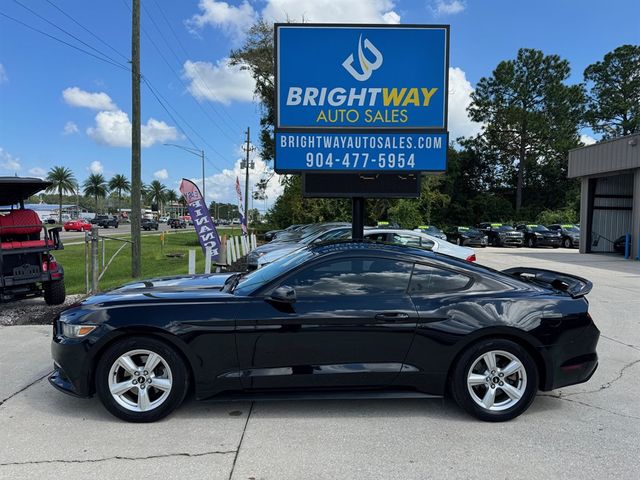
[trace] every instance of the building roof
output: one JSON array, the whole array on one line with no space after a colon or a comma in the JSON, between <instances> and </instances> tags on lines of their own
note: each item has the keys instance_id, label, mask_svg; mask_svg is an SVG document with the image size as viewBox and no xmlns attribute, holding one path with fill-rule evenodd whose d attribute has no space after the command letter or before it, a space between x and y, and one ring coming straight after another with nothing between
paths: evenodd
<instances>
[{"instance_id":1,"label":"building roof","mask_svg":"<svg viewBox=\"0 0 640 480\"><path fill-rule=\"evenodd\" d=\"M568 177L572 178L611 173L640 168L640 133L634 134L605 141L572 150L569 152L568 161Z\"/></svg>"}]
</instances>

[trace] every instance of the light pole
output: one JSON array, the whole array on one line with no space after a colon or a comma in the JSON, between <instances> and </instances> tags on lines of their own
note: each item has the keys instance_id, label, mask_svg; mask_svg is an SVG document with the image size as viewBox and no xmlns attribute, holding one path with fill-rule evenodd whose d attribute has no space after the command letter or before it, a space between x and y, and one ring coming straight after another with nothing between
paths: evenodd
<instances>
[{"instance_id":1,"label":"light pole","mask_svg":"<svg viewBox=\"0 0 640 480\"><path fill-rule=\"evenodd\" d=\"M208 205L206 205L205 184L205 154L204 150L199 150L192 148L170 143L165 143L164 146L172 146L181 149L201 158L202 166L202 194L204 201L205 199L205 204L208 209Z\"/></svg>"}]
</instances>

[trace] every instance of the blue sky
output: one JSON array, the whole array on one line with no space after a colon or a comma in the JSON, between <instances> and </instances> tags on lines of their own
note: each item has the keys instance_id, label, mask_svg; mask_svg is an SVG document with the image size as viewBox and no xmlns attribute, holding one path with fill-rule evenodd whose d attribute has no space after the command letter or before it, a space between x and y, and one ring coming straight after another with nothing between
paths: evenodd
<instances>
[{"instance_id":1,"label":"blue sky","mask_svg":"<svg viewBox=\"0 0 640 480\"><path fill-rule=\"evenodd\" d=\"M253 101L252 82L246 73L232 69L225 63L231 49L241 46L246 29L259 15L271 20L304 19L314 22L450 23L451 35L449 121L452 137L476 133L478 126L469 121L464 112L472 89L481 77L489 74L499 61L514 57L519 47L535 48L567 58L573 67L570 82L580 82L585 67L616 47L626 43L640 44L640 3L636 0L611 1L569 0L518 2L502 0L266 0L221 2L214 0L142 0L142 72L173 115L166 112L143 82L142 91L143 149L143 182L157 178L173 189L182 177L201 179L199 158L162 143L174 143L206 150L207 200L235 201L234 185L246 126L258 133L260 107ZM131 73L63 45L0 15L0 174L43 175L52 165L68 165L82 182L91 171L103 173L107 178L116 173L130 174L129 126ZM18 0L33 11L28 11L13 0L2 0L0 12L93 53L95 52L37 16L43 17L122 64L130 55L130 0ZM268 173L268 167L257 158L252 183ZM276 180L271 182L267 204L271 204L281 190ZM64 15L53 3L97 36L100 41Z\"/></svg>"}]
</instances>

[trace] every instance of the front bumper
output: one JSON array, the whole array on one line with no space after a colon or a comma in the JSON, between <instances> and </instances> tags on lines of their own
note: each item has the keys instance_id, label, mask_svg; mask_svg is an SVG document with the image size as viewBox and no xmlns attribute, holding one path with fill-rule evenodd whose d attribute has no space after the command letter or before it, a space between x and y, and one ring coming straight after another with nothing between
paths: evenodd
<instances>
[{"instance_id":1,"label":"front bumper","mask_svg":"<svg viewBox=\"0 0 640 480\"><path fill-rule=\"evenodd\" d=\"M486 237L481 237L483 238L465 238L462 243L463 246L487 246L488 242Z\"/></svg>"},{"instance_id":2,"label":"front bumper","mask_svg":"<svg viewBox=\"0 0 640 480\"><path fill-rule=\"evenodd\" d=\"M522 237L510 237L504 236L506 237L500 237L500 241L501 245L510 246L523 246L524 242L524 238Z\"/></svg>"},{"instance_id":3,"label":"front bumper","mask_svg":"<svg viewBox=\"0 0 640 480\"><path fill-rule=\"evenodd\" d=\"M91 380L91 371L92 359L89 354L90 344L87 339L67 339L58 334L54 331L51 347L51 352L54 363L54 371L48 378L51 385L63 392L74 396L83 397L89 397L93 395L94 389Z\"/></svg>"},{"instance_id":4,"label":"front bumper","mask_svg":"<svg viewBox=\"0 0 640 480\"><path fill-rule=\"evenodd\" d=\"M560 246L561 244L561 238L559 237L547 238L542 237L544 238L536 238L536 244L539 246Z\"/></svg>"}]
</instances>

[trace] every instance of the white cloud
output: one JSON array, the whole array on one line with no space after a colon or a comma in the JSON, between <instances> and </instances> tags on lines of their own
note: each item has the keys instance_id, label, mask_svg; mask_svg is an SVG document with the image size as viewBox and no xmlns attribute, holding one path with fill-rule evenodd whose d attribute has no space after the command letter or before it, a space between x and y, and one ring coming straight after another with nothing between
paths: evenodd
<instances>
[{"instance_id":1,"label":"white cloud","mask_svg":"<svg viewBox=\"0 0 640 480\"><path fill-rule=\"evenodd\" d=\"M95 116L96 125L87 129L87 135L97 143L109 146L120 147L131 147L131 133L132 125L127 113L120 110L114 111L101 111ZM145 125L141 126L141 143L142 147L150 147L156 143L160 143L181 138L176 128L156 119L150 118Z\"/></svg>"},{"instance_id":2,"label":"white cloud","mask_svg":"<svg viewBox=\"0 0 640 480\"><path fill-rule=\"evenodd\" d=\"M78 133L79 129L76 123L72 121L67 121L63 129L63 134L66 135L70 135Z\"/></svg>"},{"instance_id":3,"label":"white cloud","mask_svg":"<svg viewBox=\"0 0 640 480\"><path fill-rule=\"evenodd\" d=\"M4 83L7 83L9 79L4 66L1 62L0 65L0 85Z\"/></svg>"},{"instance_id":4,"label":"white cloud","mask_svg":"<svg viewBox=\"0 0 640 480\"><path fill-rule=\"evenodd\" d=\"M471 102L471 94L474 90L470 82L466 79L466 75L464 71L456 66L449 69L449 92L448 115L448 122L451 141L462 136L473 136L480 132L481 128L481 124L472 121L469 117L467 112L467 108Z\"/></svg>"},{"instance_id":5,"label":"white cloud","mask_svg":"<svg viewBox=\"0 0 640 480\"><path fill-rule=\"evenodd\" d=\"M188 60L184 63L184 75L189 81L188 91L196 98L219 102L227 105L234 101L252 101L255 83L249 71L230 65L228 57L218 61L215 65L208 62L195 62Z\"/></svg>"},{"instance_id":6,"label":"white cloud","mask_svg":"<svg viewBox=\"0 0 640 480\"><path fill-rule=\"evenodd\" d=\"M580 136L580 140L583 144L588 146L589 145L595 144L597 141L595 138L589 135L585 134L581 134Z\"/></svg>"},{"instance_id":7,"label":"white cloud","mask_svg":"<svg viewBox=\"0 0 640 480\"><path fill-rule=\"evenodd\" d=\"M89 171L93 174L101 174L104 172L104 168L102 163L100 161L96 160L92 161L88 168Z\"/></svg>"},{"instance_id":8,"label":"white cloud","mask_svg":"<svg viewBox=\"0 0 640 480\"><path fill-rule=\"evenodd\" d=\"M168 170L165 168L162 169L157 171L153 173L154 178L158 180L166 180L169 176Z\"/></svg>"},{"instance_id":9,"label":"white cloud","mask_svg":"<svg viewBox=\"0 0 640 480\"><path fill-rule=\"evenodd\" d=\"M1 147L0 148L0 169L8 171L12 173L16 173L17 171L21 170L22 167L20 163L20 159L12 155Z\"/></svg>"},{"instance_id":10,"label":"white cloud","mask_svg":"<svg viewBox=\"0 0 640 480\"><path fill-rule=\"evenodd\" d=\"M395 3L390 0L268 0L266 5L262 12L262 16L269 21L284 21L288 20L314 22L323 22L344 23L348 22L359 23L382 23L395 24L400 23L400 15L393 10Z\"/></svg>"},{"instance_id":11,"label":"white cloud","mask_svg":"<svg viewBox=\"0 0 640 480\"><path fill-rule=\"evenodd\" d=\"M44 169L40 167L34 167L30 169L29 168L28 173L31 175L35 177L41 178L45 178L47 173L48 172Z\"/></svg>"},{"instance_id":12,"label":"white cloud","mask_svg":"<svg viewBox=\"0 0 640 480\"><path fill-rule=\"evenodd\" d=\"M77 87L69 87L63 91L63 97L67 104L72 106L83 107L98 110L103 110L112 111L118 108L112 100L109 95L103 92L99 92L93 93L84 91Z\"/></svg>"},{"instance_id":13,"label":"white cloud","mask_svg":"<svg viewBox=\"0 0 640 480\"><path fill-rule=\"evenodd\" d=\"M431 9L436 16L449 15L454 15L463 11L466 9L466 3L461 0L437 0L433 6L431 6Z\"/></svg>"},{"instance_id":14,"label":"white cloud","mask_svg":"<svg viewBox=\"0 0 640 480\"><path fill-rule=\"evenodd\" d=\"M233 169L223 169L222 172L206 177L206 192L207 202L214 201L219 202L237 204L237 195L235 189L236 176L240 179L244 200L245 170L239 166L242 160L238 159L235 163ZM262 210L264 206L264 200L251 200L251 189L263 178L272 176L273 172L259 156L254 159L255 169L249 171L249 183L250 187L249 196L249 208L253 207ZM267 204L270 205L282 194L283 187L280 183L278 175L274 175L269 182L266 190L267 200ZM193 178L192 180L200 187L202 183L202 178Z\"/></svg>"},{"instance_id":15,"label":"white cloud","mask_svg":"<svg viewBox=\"0 0 640 480\"><path fill-rule=\"evenodd\" d=\"M257 15L254 9L246 0L238 6L231 5L223 1L209 0L200 0L199 4L200 14L196 14L186 21L187 27L194 33L208 25L215 28L220 28L230 37L239 42L244 36L249 27L255 22Z\"/></svg>"}]
</instances>

